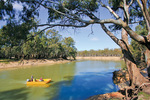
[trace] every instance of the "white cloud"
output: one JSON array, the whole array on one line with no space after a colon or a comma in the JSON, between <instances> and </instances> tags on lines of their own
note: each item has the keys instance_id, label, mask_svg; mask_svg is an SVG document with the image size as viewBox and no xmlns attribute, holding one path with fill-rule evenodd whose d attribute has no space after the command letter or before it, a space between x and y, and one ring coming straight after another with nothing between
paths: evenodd
<instances>
[{"instance_id":1,"label":"white cloud","mask_svg":"<svg viewBox=\"0 0 150 100\"><path fill-rule=\"evenodd\" d=\"M23 6L22 5L18 3L14 3L13 6L14 9L18 10L22 10Z\"/></svg>"},{"instance_id":2,"label":"white cloud","mask_svg":"<svg viewBox=\"0 0 150 100\"><path fill-rule=\"evenodd\" d=\"M79 43L80 42L75 40L75 43Z\"/></svg>"},{"instance_id":3,"label":"white cloud","mask_svg":"<svg viewBox=\"0 0 150 100\"><path fill-rule=\"evenodd\" d=\"M100 40L96 37L94 37L89 40L93 41L96 41Z\"/></svg>"}]
</instances>

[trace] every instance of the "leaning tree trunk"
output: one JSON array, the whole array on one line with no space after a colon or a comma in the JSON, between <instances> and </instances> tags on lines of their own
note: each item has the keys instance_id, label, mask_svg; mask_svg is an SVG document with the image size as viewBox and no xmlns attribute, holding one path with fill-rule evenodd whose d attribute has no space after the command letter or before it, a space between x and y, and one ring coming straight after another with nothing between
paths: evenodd
<instances>
[{"instance_id":1,"label":"leaning tree trunk","mask_svg":"<svg viewBox=\"0 0 150 100\"><path fill-rule=\"evenodd\" d=\"M128 69L130 81L131 86L140 86L141 84L147 82L145 81L149 81L140 73L140 71L137 67L134 59L129 49L128 43L128 39L126 38L128 38L128 34L126 34L126 32L123 28L122 33L122 39L118 39L115 35L114 37L114 34L110 32L104 24L101 24L102 28L113 41L121 47L123 55L124 55L124 59L126 64L127 69Z\"/></svg>"},{"instance_id":2,"label":"leaning tree trunk","mask_svg":"<svg viewBox=\"0 0 150 100\"><path fill-rule=\"evenodd\" d=\"M124 58L126 65L129 75L130 79L130 86L140 86L141 84L147 82L145 81L149 81L140 73L140 70L139 70L134 62L134 61L131 60L132 56L131 58L129 51L124 51L126 52L122 51L124 52L123 55L124 53Z\"/></svg>"},{"instance_id":3,"label":"leaning tree trunk","mask_svg":"<svg viewBox=\"0 0 150 100\"><path fill-rule=\"evenodd\" d=\"M141 84L146 82L148 80L139 72L141 71L137 68L136 63L134 59L132 54L131 53L129 49L128 36L127 32L123 29L122 30L122 38L123 42L121 44L122 52L124 56L124 58L126 65L129 75L130 81L130 86L134 86L132 87L136 86L140 86Z\"/></svg>"},{"instance_id":4,"label":"leaning tree trunk","mask_svg":"<svg viewBox=\"0 0 150 100\"><path fill-rule=\"evenodd\" d=\"M147 69L148 77L150 77L150 50L147 49L145 52L145 60L147 64Z\"/></svg>"}]
</instances>

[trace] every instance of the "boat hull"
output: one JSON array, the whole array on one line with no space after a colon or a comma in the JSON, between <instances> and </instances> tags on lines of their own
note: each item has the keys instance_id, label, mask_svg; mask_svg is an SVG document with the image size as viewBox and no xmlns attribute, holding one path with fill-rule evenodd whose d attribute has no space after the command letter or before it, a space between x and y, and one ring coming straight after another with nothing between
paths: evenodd
<instances>
[{"instance_id":1,"label":"boat hull","mask_svg":"<svg viewBox=\"0 0 150 100\"><path fill-rule=\"evenodd\" d=\"M41 79L36 79L36 81L35 82L31 81L30 81L25 84L30 85L44 85L50 82L52 80L50 79L43 79L43 81L38 81Z\"/></svg>"}]
</instances>

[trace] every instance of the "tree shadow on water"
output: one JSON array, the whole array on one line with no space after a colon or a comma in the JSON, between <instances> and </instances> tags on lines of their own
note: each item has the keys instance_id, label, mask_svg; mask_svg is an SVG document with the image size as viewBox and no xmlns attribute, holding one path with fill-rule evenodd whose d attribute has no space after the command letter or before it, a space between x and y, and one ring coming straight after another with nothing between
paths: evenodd
<instances>
[{"instance_id":1,"label":"tree shadow on water","mask_svg":"<svg viewBox=\"0 0 150 100\"><path fill-rule=\"evenodd\" d=\"M27 96L28 92L24 92L24 90L27 88L20 88L18 89L10 90L2 92L0 92L0 100L27 100Z\"/></svg>"}]
</instances>

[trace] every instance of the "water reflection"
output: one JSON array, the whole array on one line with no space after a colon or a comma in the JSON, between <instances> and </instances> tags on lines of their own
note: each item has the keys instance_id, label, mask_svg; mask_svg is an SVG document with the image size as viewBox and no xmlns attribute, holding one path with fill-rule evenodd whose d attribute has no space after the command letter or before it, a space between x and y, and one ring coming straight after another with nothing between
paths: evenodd
<instances>
[{"instance_id":1,"label":"water reflection","mask_svg":"<svg viewBox=\"0 0 150 100\"><path fill-rule=\"evenodd\" d=\"M0 100L27 100L27 96L29 92L25 92L26 88L18 88L20 89L15 89L2 92L0 92Z\"/></svg>"},{"instance_id":2,"label":"water reflection","mask_svg":"<svg viewBox=\"0 0 150 100\"><path fill-rule=\"evenodd\" d=\"M116 62L108 61L110 62L102 61L92 61L87 61L75 62L64 64L60 64L48 66L33 67L29 68L20 69L3 71L0 72L0 81L1 79L0 86L0 100L6 100L10 97L13 100L19 99L20 100L83 100L89 97L89 96L106 93L115 91L119 90L117 86L113 84L112 77L112 72L115 70L120 69L121 63L122 62ZM50 86L46 87L27 87L26 84L26 79L30 78L31 75L34 75L35 78L40 78L41 76L44 78L51 78L53 82L50 83Z\"/></svg>"}]
</instances>

